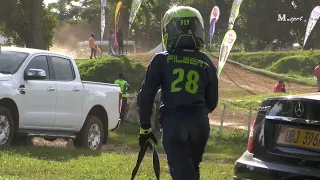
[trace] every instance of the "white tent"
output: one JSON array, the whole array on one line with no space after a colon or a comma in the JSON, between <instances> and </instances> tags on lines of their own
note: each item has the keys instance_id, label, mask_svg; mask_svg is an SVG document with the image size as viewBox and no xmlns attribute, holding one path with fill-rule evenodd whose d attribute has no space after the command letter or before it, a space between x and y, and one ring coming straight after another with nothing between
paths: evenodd
<instances>
[{"instance_id":1,"label":"white tent","mask_svg":"<svg viewBox=\"0 0 320 180\"><path fill-rule=\"evenodd\" d=\"M162 43L160 43L157 47L150 51L148 52L151 53L156 53L164 51L163 46L162 48Z\"/></svg>"},{"instance_id":2,"label":"white tent","mask_svg":"<svg viewBox=\"0 0 320 180\"><path fill-rule=\"evenodd\" d=\"M5 44L8 39L6 37L0 36L0 44L3 44L1 45Z\"/></svg>"}]
</instances>

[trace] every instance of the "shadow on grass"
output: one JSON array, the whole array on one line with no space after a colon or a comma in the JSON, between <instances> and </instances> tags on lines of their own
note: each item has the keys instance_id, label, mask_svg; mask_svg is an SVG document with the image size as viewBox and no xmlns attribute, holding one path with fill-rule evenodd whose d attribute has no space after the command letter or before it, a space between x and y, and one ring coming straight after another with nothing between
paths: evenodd
<instances>
[{"instance_id":1,"label":"shadow on grass","mask_svg":"<svg viewBox=\"0 0 320 180\"><path fill-rule=\"evenodd\" d=\"M101 153L101 151L97 151L81 149L74 149L58 148L48 147L28 146L14 146L10 147L1 147L0 150L0 157L1 155L2 154L11 155L26 156L24 157L35 158L40 160L61 161L68 161L72 159L76 159L80 157L88 157L99 156Z\"/></svg>"}]
</instances>

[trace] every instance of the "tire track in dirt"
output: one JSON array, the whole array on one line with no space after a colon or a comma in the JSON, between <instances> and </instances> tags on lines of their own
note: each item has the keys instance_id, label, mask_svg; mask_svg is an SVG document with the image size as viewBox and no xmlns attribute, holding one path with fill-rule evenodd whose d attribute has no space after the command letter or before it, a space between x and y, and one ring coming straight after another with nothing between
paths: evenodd
<instances>
[{"instance_id":1,"label":"tire track in dirt","mask_svg":"<svg viewBox=\"0 0 320 180\"><path fill-rule=\"evenodd\" d=\"M234 65L230 63L226 62L220 77L219 78L219 89L232 89L239 88L244 90L248 92L248 94L254 94L273 93L273 89L275 84L277 83L278 79L274 79L252 72L240 67ZM285 82L287 89L287 93L304 93L315 92L316 88L311 86L303 85L295 83L291 83ZM150 53L139 53L131 56L143 63L143 64L148 65L154 55ZM218 59L211 56L212 61L216 66L218 63Z\"/></svg>"},{"instance_id":2,"label":"tire track in dirt","mask_svg":"<svg viewBox=\"0 0 320 180\"><path fill-rule=\"evenodd\" d=\"M219 78L219 90L220 98L241 97L248 95L255 95L269 93L273 93L274 86L278 81L278 79L275 79L258 74L230 63L226 62L220 77ZM224 125L243 129L247 127L248 119L248 112L229 112L225 114L226 121ZM303 85L295 83L291 83L285 82L288 94L293 93L304 93L315 92L316 88L311 86ZM146 53L142 53L131 56L143 63L143 64L148 65L154 54ZM211 124L217 126L215 125L220 125L221 114L221 110L218 109L209 115ZM240 89L244 90L244 93L236 94L227 93L223 93L223 89ZM213 62L217 67L218 63L218 59L211 56Z\"/></svg>"}]
</instances>

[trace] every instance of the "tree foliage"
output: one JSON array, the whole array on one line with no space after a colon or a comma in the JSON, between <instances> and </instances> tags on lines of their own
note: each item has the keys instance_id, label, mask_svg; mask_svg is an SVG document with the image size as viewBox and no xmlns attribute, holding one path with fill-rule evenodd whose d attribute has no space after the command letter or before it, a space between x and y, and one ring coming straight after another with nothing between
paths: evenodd
<instances>
[{"instance_id":1,"label":"tree foliage","mask_svg":"<svg viewBox=\"0 0 320 180\"><path fill-rule=\"evenodd\" d=\"M0 10L5 9L5 14L0 20L1 26L0 33L4 36L12 39L14 44L19 46L26 47L36 48L41 49L48 49L52 44L52 39L54 32L54 30L58 23L58 20L48 8L43 5L43 0L4 0L0 2Z\"/></svg>"},{"instance_id":2,"label":"tree foliage","mask_svg":"<svg viewBox=\"0 0 320 180\"><path fill-rule=\"evenodd\" d=\"M234 47L240 47L246 51L256 51L268 49L274 50L285 47L290 46L294 43L303 44L304 36L309 17L312 10L319 2L318 0L294 0L296 7L292 6L292 1L280 0L244 0L240 8L240 13L236 21L234 28L238 36L236 43ZM194 7L200 11L204 19L206 35L205 44L209 44L209 19L212 8L216 5L219 7L221 12L219 21L216 24L216 29L213 41L215 51L219 51L220 45L224 35L227 30L227 25L233 0L144 0L130 31L128 34L128 21L130 14L132 0L123 0L124 7L120 12L120 19L119 26L124 31L125 35L129 34L129 39L134 40L141 51L146 51L151 49L158 45L161 41L161 20L165 12L173 5L188 5ZM73 27L72 32L72 36L77 36L76 40L72 41L73 44L81 40L87 40L90 33L92 32L96 34L96 38L100 40L100 0L75 0L81 3L81 6L75 6L72 0L60 0L56 3L50 4L48 9L43 11L47 18L44 25L45 28L44 33L49 32L49 28L54 28L55 24L55 16L59 19L60 23L58 28L54 37L55 42L62 39L68 43L68 37L62 33L59 33L59 29L66 26ZM2 11L3 7L1 4L8 0L0 0L0 10L4 16L0 17L0 23L2 19L8 19L14 22L10 27L6 24L5 29L9 29L13 26L23 27L20 25L27 22L23 19L23 9L19 8L20 3L16 3L13 7L15 13L8 18L5 12L6 8ZM114 29L114 11L118 0L107 0L106 15L106 27L104 35L104 40L107 38L109 31ZM318 22L312 32L306 44L306 49L315 48L320 48L320 23ZM297 18L303 16L302 21L286 22L278 21L278 15L285 14L287 18ZM19 29L15 28L12 33L5 32L16 40L16 42L20 42L18 38L23 33L18 33ZM19 2L23 0L12 0L12 2ZM48 35L45 39L52 37Z\"/></svg>"}]
</instances>

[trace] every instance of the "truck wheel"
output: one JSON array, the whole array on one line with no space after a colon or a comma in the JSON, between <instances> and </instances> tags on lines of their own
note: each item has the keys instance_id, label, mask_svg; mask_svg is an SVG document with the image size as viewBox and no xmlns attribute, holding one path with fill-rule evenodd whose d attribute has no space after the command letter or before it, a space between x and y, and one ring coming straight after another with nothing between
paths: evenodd
<instances>
[{"instance_id":1,"label":"truck wheel","mask_svg":"<svg viewBox=\"0 0 320 180\"><path fill-rule=\"evenodd\" d=\"M3 146L10 145L13 139L14 133L14 121L13 117L11 113L7 108L0 106L0 146Z\"/></svg>"},{"instance_id":2,"label":"truck wheel","mask_svg":"<svg viewBox=\"0 0 320 180\"><path fill-rule=\"evenodd\" d=\"M104 137L104 131L102 122L99 117L95 116L89 116L88 115L87 120L83 128L80 132L80 133L73 142L74 143L74 147L81 148L86 148L94 150L98 150L101 149L103 143Z\"/></svg>"}]
</instances>

